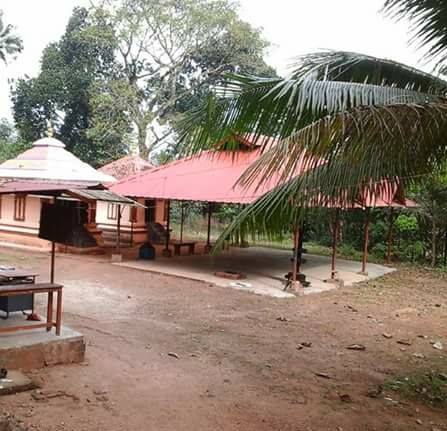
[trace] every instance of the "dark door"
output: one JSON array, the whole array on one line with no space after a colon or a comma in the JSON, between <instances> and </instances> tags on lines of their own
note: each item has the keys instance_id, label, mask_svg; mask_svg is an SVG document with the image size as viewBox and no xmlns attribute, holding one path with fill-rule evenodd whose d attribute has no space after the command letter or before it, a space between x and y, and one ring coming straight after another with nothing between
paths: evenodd
<instances>
[{"instance_id":1,"label":"dark door","mask_svg":"<svg viewBox=\"0 0 447 431\"><path fill-rule=\"evenodd\" d=\"M146 208L145 213L145 220L147 224L152 223L154 223L156 219L156 201L154 200L145 200L145 204Z\"/></svg>"}]
</instances>

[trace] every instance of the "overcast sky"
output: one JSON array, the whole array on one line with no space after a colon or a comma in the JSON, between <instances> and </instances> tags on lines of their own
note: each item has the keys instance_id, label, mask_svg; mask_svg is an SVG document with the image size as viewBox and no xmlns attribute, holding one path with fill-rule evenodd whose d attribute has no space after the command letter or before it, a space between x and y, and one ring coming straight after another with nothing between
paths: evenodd
<instances>
[{"instance_id":1,"label":"overcast sky","mask_svg":"<svg viewBox=\"0 0 447 431\"><path fill-rule=\"evenodd\" d=\"M264 29L264 35L273 45L266 60L284 74L295 56L321 49L333 49L354 51L392 59L429 70L428 66L421 65L418 61L422 55L415 48L408 46L408 22L395 23L384 17L379 11L385 0L240 0L242 17L253 25ZM9 80L26 75L35 76L39 70L39 60L43 49L49 42L57 40L63 33L73 7L77 5L86 5L88 0L1 0L0 7L4 12L5 21L15 25L24 42L24 50L17 59L6 67L0 63L0 117L11 117L9 90Z\"/></svg>"}]
</instances>

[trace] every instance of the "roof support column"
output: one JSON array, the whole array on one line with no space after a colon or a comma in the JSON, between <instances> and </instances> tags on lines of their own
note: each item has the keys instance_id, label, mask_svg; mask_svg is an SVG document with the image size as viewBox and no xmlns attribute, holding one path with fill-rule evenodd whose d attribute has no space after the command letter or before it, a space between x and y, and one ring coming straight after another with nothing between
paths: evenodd
<instances>
[{"instance_id":1,"label":"roof support column","mask_svg":"<svg viewBox=\"0 0 447 431\"><path fill-rule=\"evenodd\" d=\"M164 257L172 257L172 253L170 249L169 250L170 238L170 234L171 230L170 225L170 217L171 201L167 199L166 206L166 235L165 248L162 253Z\"/></svg>"},{"instance_id":2,"label":"roof support column","mask_svg":"<svg viewBox=\"0 0 447 431\"><path fill-rule=\"evenodd\" d=\"M212 248L211 245L211 225L212 209L212 205L209 201L208 203L208 216L207 235L207 242L205 247L204 250L205 253L210 253Z\"/></svg>"},{"instance_id":3,"label":"roof support column","mask_svg":"<svg viewBox=\"0 0 447 431\"><path fill-rule=\"evenodd\" d=\"M117 206L117 230L116 249L118 254L120 253L121 243L121 215L122 217L121 210L121 206L119 203Z\"/></svg>"},{"instance_id":4,"label":"roof support column","mask_svg":"<svg viewBox=\"0 0 447 431\"><path fill-rule=\"evenodd\" d=\"M370 214L370 209L368 206L365 210L364 232L364 243L363 247L362 264L361 270L359 274L367 276L368 272L366 271L366 267L368 258L369 236Z\"/></svg>"},{"instance_id":5,"label":"roof support column","mask_svg":"<svg viewBox=\"0 0 447 431\"><path fill-rule=\"evenodd\" d=\"M393 235L394 215L394 210L391 206L390 208L389 215L389 222L387 240L387 247L386 264L391 264L392 251Z\"/></svg>"},{"instance_id":6,"label":"roof support column","mask_svg":"<svg viewBox=\"0 0 447 431\"><path fill-rule=\"evenodd\" d=\"M334 216L333 229L332 247L331 266L331 274L330 278L331 282L336 281L337 277L336 264L337 244L339 236L340 225L339 214L339 208L336 208Z\"/></svg>"},{"instance_id":7,"label":"roof support column","mask_svg":"<svg viewBox=\"0 0 447 431\"><path fill-rule=\"evenodd\" d=\"M180 234L180 242L183 242L183 238L184 222L185 212L184 201L182 201L181 204L181 217Z\"/></svg>"}]
</instances>

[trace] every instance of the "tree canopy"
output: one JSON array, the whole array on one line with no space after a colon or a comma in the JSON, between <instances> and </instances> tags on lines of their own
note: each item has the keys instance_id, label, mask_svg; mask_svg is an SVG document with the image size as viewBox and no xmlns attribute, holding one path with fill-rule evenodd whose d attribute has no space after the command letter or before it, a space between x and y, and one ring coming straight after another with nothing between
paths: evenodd
<instances>
[{"instance_id":1,"label":"tree canopy","mask_svg":"<svg viewBox=\"0 0 447 431\"><path fill-rule=\"evenodd\" d=\"M264 63L263 55L268 43L262 38L261 33L239 18L235 6L229 0L131 0L95 1L92 13L99 27L113 29L108 36L114 46L121 69L120 77L100 82L95 99L95 126L100 130L111 128L116 118L124 112L132 123L137 135L137 142L140 153L145 158L164 143L171 134L178 114L190 108L205 97L210 88L222 81L224 73L236 71L274 76L274 71ZM95 36L103 39L103 34L99 30Z\"/></svg>"},{"instance_id":2,"label":"tree canopy","mask_svg":"<svg viewBox=\"0 0 447 431\"><path fill-rule=\"evenodd\" d=\"M97 139L89 134L92 114L91 92L97 81L108 79L116 74L116 67L113 47L104 39L94 39L86 37L91 25L88 12L85 8L75 8L61 40L46 46L41 61L41 71L37 77L19 79L12 93L14 117L21 139L27 142L31 142L43 136L47 127L47 121L50 120L55 130L55 135L67 145L67 149L85 161L97 166L125 154L126 148L125 138L130 126L126 123L121 125L120 133L111 134Z\"/></svg>"}]
</instances>

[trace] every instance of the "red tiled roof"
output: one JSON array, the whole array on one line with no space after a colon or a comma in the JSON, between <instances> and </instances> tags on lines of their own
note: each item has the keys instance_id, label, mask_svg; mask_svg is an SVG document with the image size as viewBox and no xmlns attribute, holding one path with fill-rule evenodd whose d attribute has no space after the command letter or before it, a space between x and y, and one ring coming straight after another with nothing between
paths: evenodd
<instances>
[{"instance_id":1,"label":"red tiled roof","mask_svg":"<svg viewBox=\"0 0 447 431\"><path fill-rule=\"evenodd\" d=\"M139 173L143 171L150 170L154 168L152 164L147 161L136 155L128 155L110 163L105 165L98 170L112 176L119 180L121 180L125 178Z\"/></svg>"}]
</instances>

